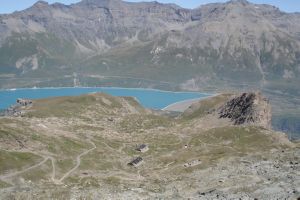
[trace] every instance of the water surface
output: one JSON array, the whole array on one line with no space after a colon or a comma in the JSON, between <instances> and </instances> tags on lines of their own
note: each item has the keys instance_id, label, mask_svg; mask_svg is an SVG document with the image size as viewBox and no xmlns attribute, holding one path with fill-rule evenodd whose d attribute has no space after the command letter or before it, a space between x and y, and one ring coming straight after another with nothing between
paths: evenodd
<instances>
[{"instance_id":1,"label":"water surface","mask_svg":"<svg viewBox=\"0 0 300 200\"><path fill-rule=\"evenodd\" d=\"M181 101L198 98L204 98L211 95L210 94L195 92L174 92L157 90L147 89L125 88L114 88L100 87L98 88L48 88L26 89L4 90L0 90L0 110L8 108L11 105L15 103L17 98L23 98L36 99L52 97L65 96L74 96L96 92L103 92L115 96L129 96L134 97L145 107L155 109L162 109L171 104Z\"/></svg>"}]
</instances>

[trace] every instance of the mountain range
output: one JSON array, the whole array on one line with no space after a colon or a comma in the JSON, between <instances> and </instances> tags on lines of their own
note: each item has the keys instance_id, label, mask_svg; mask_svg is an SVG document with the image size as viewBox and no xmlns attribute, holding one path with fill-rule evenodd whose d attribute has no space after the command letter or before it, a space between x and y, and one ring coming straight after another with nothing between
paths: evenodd
<instances>
[{"instance_id":1,"label":"mountain range","mask_svg":"<svg viewBox=\"0 0 300 200\"><path fill-rule=\"evenodd\" d=\"M51 5L40 0L30 8L20 12L0 16L0 39L1 43L0 60L2 76L18 78L28 77L56 79L61 76L73 76L74 72L83 79L81 84L89 84L88 79L100 79L106 76L119 76L120 79L128 77L139 79L151 79L155 81L187 89L198 89L213 83L244 84L264 86L281 81L291 83L299 80L300 66L300 14L296 13L289 14L282 12L277 8L269 5L256 5L243 0L231 1L224 3L209 4L192 10L182 8L173 4L161 4L156 2L142 3L131 3L118 0L84 0L76 4L66 5L56 3Z\"/></svg>"}]
</instances>

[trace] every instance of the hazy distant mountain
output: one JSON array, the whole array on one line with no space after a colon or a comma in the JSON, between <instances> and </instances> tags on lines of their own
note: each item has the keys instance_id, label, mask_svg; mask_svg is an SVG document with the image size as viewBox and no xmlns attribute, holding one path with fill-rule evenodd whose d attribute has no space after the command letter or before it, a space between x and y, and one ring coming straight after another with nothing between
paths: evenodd
<instances>
[{"instance_id":1,"label":"hazy distant mountain","mask_svg":"<svg viewBox=\"0 0 300 200\"><path fill-rule=\"evenodd\" d=\"M30 8L23 11L7 15L0 15L0 38L1 44L0 53L1 87L60 85L74 85L74 76L80 85L113 84L121 83L130 86L142 86L151 84L150 87L179 88L196 90L211 87L228 87L244 85L269 88L273 87L287 89L293 92L299 92L298 86L300 71L300 14L296 13L289 14L282 12L277 8L269 5L256 5L243 0L230 1L226 3L209 4L193 10L185 9L173 4L163 4L155 2L143 3L131 3L118 0L84 0L78 3L67 6L59 3L51 4L39 1Z\"/></svg>"},{"instance_id":2,"label":"hazy distant mountain","mask_svg":"<svg viewBox=\"0 0 300 200\"><path fill-rule=\"evenodd\" d=\"M131 3L118 0L84 0L78 3L67 6L59 3L50 4L40 1L27 10L6 15L0 15L0 88L58 86L115 86L160 88L165 89L204 90L262 89L271 99L274 106L273 113L276 119L274 126L281 128L286 121L286 117L292 113L293 121L289 120L289 129L298 129L297 124L300 120L300 87L300 13L284 13L274 6L253 4L243 0L238 0L221 3L210 4L194 9L185 9L173 4L163 4L155 2L141 3Z\"/></svg>"}]
</instances>

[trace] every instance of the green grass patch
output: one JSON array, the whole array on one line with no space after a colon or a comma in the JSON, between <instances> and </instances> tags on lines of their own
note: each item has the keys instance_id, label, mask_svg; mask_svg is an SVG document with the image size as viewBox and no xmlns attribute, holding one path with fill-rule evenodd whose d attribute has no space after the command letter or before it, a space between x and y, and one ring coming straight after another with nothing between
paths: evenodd
<instances>
[{"instance_id":1,"label":"green grass patch","mask_svg":"<svg viewBox=\"0 0 300 200\"><path fill-rule=\"evenodd\" d=\"M24 179L29 180L34 182L38 182L43 179L46 180L50 178L52 171L52 165L50 160L48 160L48 161L39 167L31 170L25 173L21 174L21 175Z\"/></svg>"},{"instance_id":2,"label":"green grass patch","mask_svg":"<svg viewBox=\"0 0 300 200\"><path fill-rule=\"evenodd\" d=\"M194 104L183 113L181 117L185 120L188 120L196 118L200 118L204 116L217 109L218 109L219 106L227 101L233 95L229 94L223 94L221 95L220 95L202 100L199 103L195 104Z\"/></svg>"},{"instance_id":3,"label":"green grass patch","mask_svg":"<svg viewBox=\"0 0 300 200\"><path fill-rule=\"evenodd\" d=\"M100 186L99 182L96 178L92 177L85 177L81 179L80 180L80 185L85 188L91 187L93 188L98 187Z\"/></svg>"},{"instance_id":4,"label":"green grass patch","mask_svg":"<svg viewBox=\"0 0 300 200\"><path fill-rule=\"evenodd\" d=\"M0 190L2 188L6 188L11 186L11 185L7 183L0 180Z\"/></svg>"},{"instance_id":5,"label":"green grass patch","mask_svg":"<svg viewBox=\"0 0 300 200\"><path fill-rule=\"evenodd\" d=\"M108 177L102 180L105 182L105 183L110 185L117 186L121 184L121 179L117 177L113 176L109 176L111 177Z\"/></svg>"},{"instance_id":6,"label":"green grass patch","mask_svg":"<svg viewBox=\"0 0 300 200\"><path fill-rule=\"evenodd\" d=\"M106 114L111 112L109 111L117 108L121 108L122 105L119 102L116 97L113 97L109 95L101 93L91 94L87 95L75 96L57 97L44 99L35 100L32 107L29 112L27 112L25 116L30 117L44 118L47 117L78 117L85 112L89 110L94 111L101 112ZM109 105L105 102L108 100L110 102ZM107 99L106 101L103 99Z\"/></svg>"},{"instance_id":7,"label":"green grass patch","mask_svg":"<svg viewBox=\"0 0 300 200\"><path fill-rule=\"evenodd\" d=\"M121 143L118 141L105 139L99 136L95 136L93 141L95 144L97 148L90 152L86 155L82 157L81 158L81 163L79 167L80 170L110 170L114 168L114 167L118 167L121 165L119 164L120 154L116 151L120 148Z\"/></svg>"},{"instance_id":8,"label":"green grass patch","mask_svg":"<svg viewBox=\"0 0 300 200\"><path fill-rule=\"evenodd\" d=\"M62 157L70 156L71 157L77 155L81 153L85 150L91 148L91 144L85 143L76 139L72 138L60 137L59 138L53 137L41 137L40 141L44 144L46 145L48 151Z\"/></svg>"},{"instance_id":9,"label":"green grass patch","mask_svg":"<svg viewBox=\"0 0 300 200\"><path fill-rule=\"evenodd\" d=\"M140 115L134 114L129 116L128 116L119 124L122 131L131 132L137 131L141 131L141 129L151 129L159 127L169 127L173 124L172 120L168 117L167 116L149 115Z\"/></svg>"},{"instance_id":10,"label":"green grass patch","mask_svg":"<svg viewBox=\"0 0 300 200\"><path fill-rule=\"evenodd\" d=\"M61 178L58 176L62 175L71 169L75 166L75 158L57 158L55 162L56 174L57 177L55 178Z\"/></svg>"},{"instance_id":11,"label":"green grass patch","mask_svg":"<svg viewBox=\"0 0 300 200\"><path fill-rule=\"evenodd\" d=\"M252 126L243 127L233 126L228 127L215 128L202 133L193 138L190 144L194 146L203 145L217 145L221 147L228 148L232 148L242 153L253 152L264 151L273 147L278 147L278 144L274 143L271 137L265 134L263 128Z\"/></svg>"},{"instance_id":12,"label":"green grass patch","mask_svg":"<svg viewBox=\"0 0 300 200\"><path fill-rule=\"evenodd\" d=\"M11 171L21 170L27 167L33 166L34 165L43 160L42 159L41 157L31 153L15 152L9 152L1 150L0 151L0 173L2 174L7 173Z\"/></svg>"}]
</instances>

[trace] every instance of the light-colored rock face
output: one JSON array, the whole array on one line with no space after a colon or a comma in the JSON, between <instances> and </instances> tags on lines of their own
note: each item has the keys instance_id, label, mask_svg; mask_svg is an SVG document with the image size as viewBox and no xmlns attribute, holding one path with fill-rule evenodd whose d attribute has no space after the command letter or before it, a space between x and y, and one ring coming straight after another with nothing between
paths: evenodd
<instances>
[{"instance_id":1,"label":"light-colored rock face","mask_svg":"<svg viewBox=\"0 0 300 200\"><path fill-rule=\"evenodd\" d=\"M27 69L32 70L37 70L39 66L38 63L38 59L36 54L28 57L21 58L18 60L17 60L16 64L16 68L19 69L23 69L24 72L26 68Z\"/></svg>"}]
</instances>

